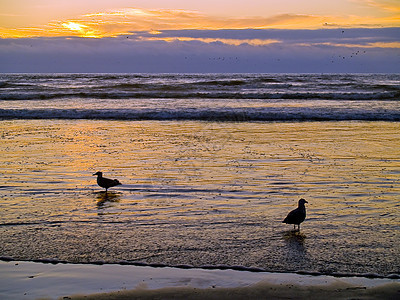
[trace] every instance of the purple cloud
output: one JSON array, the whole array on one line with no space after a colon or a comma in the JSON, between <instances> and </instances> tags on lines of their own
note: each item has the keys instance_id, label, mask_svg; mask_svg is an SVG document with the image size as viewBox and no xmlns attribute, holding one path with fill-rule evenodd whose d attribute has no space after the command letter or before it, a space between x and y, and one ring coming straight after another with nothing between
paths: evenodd
<instances>
[{"instance_id":1,"label":"purple cloud","mask_svg":"<svg viewBox=\"0 0 400 300\"><path fill-rule=\"evenodd\" d=\"M365 29L354 29L286 30L169 30L153 34L146 32L133 32L129 35L97 39L70 37L7 39L0 39L0 72L163 72L266 72L382 72L397 73L400 60L399 28Z\"/></svg>"}]
</instances>

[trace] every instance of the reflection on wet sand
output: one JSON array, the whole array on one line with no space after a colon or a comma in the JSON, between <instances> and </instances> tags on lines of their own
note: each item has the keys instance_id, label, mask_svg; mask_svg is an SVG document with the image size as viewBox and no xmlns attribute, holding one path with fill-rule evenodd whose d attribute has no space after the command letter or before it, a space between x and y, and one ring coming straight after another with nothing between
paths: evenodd
<instances>
[{"instance_id":1,"label":"reflection on wet sand","mask_svg":"<svg viewBox=\"0 0 400 300\"><path fill-rule=\"evenodd\" d=\"M198 266L216 264L254 266L271 270L303 270L324 272L371 273L386 274L397 273L400 263L398 229L398 220L400 136L398 122L303 122L295 123L231 122L186 122L59 120L2 121L0 132L0 169L2 173L0 217L0 255L23 259L36 259L52 257L67 261L139 261L172 265L187 264ZM300 197L311 200L307 210L306 225L302 228L307 236L282 232L293 228L281 222ZM99 169L124 183L106 194L97 187L91 175Z\"/></svg>"},{"instance_id":2,"label":"reflection on wet sand","mask_svg":"<svg viewBox=\"0 0 400 300\"><path fill-rule=\"evenodd\" d=\"M296 230L292 230L290 231L286 231L283 233L283 237L289 246L293 246L298 248L301 247L304 251L304 244L306 237L306 235Z\"/></svg>"},{"instance_id":3,"label":"reflection on wet sand","mask_svg":"<svg viewBox=\"0 0 400 300\"><path fill-rule=\"evenodd\" d=\"M296 264L300 263L303 264L307 262L310 258L307 253L307 250L305 246L306 235L296 230L292 230L294 231L287 231L283 233L283 238L286 243L287 251L286 255L287 254L286 258L289 262L289 265L293 260Z\"/></svg>"},{"instance_id":4,"label":"reflection on wet sand","mask_svg":"<svg viewBox=\"0 0 400 300\"><path fill-rule=\"evenodd\" d=\"M112 203L114 202L118 203L119 202L121 198L121 194L113 192L102 192L104 191L96 193L97 207L100 209L104 208L104 205L108 202Z\"/></svg>"}]
</instances>

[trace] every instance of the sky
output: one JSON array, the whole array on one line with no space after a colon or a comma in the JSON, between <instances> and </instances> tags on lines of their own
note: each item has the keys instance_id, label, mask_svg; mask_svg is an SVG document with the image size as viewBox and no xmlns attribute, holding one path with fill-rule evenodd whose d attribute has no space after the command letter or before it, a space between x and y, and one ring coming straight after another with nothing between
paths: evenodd
<instances>
[{"instance_id":1,"label":"sky","mask_svg":"<svg viewBox=\"0 0 400 300\"><path fill-rule=\"evenodd\" d=\"M115 0L111 1L99 0L94 1L74 0L0 0L0 72L127 72L131 73L146 72L256 72L260 73L291 72L381 72L398 73L400 69L400 2L396 0L338 0L334 1L312 0L230 0L174 1L149 0L141 1Z\"/></svg>"}]
</instances>

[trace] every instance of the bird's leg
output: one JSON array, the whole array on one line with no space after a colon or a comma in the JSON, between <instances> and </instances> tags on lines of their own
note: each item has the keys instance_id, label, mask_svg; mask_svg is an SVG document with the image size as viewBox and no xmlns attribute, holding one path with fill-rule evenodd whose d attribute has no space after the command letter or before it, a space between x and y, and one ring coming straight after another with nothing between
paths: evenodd
<instances>
[{"instance_id":1,"label":"bird's leg","mask_svg":"<svg viewBox=\"0 0 400 300\"><path fill-rule=\"evenodd\" d=\"M294 229L292 230L296 230L295 223L294 225Z\"/></svg>"}]
</instances>

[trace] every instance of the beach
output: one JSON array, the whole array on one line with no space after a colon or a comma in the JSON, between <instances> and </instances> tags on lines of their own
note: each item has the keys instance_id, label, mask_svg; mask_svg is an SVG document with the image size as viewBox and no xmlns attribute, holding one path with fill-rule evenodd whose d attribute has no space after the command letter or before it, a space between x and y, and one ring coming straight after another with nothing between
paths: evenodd
<instances>
[{"instance_id":1,"label":"beach","mask_svg":"<svg viewBox=\"0 0 400 300\"><path fill-rule=\"evenodd\" d=\"M216 75L76 74L2 75L0 110L0 167L3 177L0 187L0 257L11 262L1 263L4 280L15 280L6 274L19 266L43 266L33 261L57 263L53 268L78 268L82 271L115 266L111 274L117 278L126 268L136 274L142 266L157 273L172 269L191 278L233 271L257 277L244 284L221 285L218 293L227 293L234 287L236 293L250 293L247 287L257 285L264 293L274 273L314 279L328 276L327 289L339 279L345 286L350 278L395 280L400 272L399 206L400 106L397 98L399 77L395 75L322 75L222 74ZM295 208L300 197L306 199L307 216L299 231L293 231L293 225L281 223L288 212ZM105 177L119 180L123 184L106 190L97 185L94 173L102 171ZM117 285L110 290L82 289L83 295L123 290L123 286ZM178 285L186 289L213 289L212 284L206 285ZM160 284L149 289L174 288L178 286ZM135 280L126 289L135 289L139 284ZM53 292L45 297L63 296ZM365 289L351 290L361 295ZM58 279L50 272L47 279ZM381 285L372 289L383 292ZM3 291L11 295L6 286Z\"/></svg>"},{"instance_id":2,"label":"beach","mask_svg":"<svg viewBox=\"0 0 400 300\"><path fill-rule=\"evenodd\" d=\"M384 122L236 123L174 122L80 121L3 121L3 122L2 165L5 180L1 189L2 201L0 248L2 255L24 260L50 258L72 262L97 262L118 263L122 261L201 266L223 264L261 267L270 270L358 273L376 273L386 275L398 272L399 260L398 218L397 214L399 138L398 123ZM308 215L300 233L292 232L293 227L281 222L301 197L308 200ZM104 171L106 177L118 178L123 184L105 194L92 174L99 170Z\"/></svg>"},{"instance_id":3,"label":"beach","mask_svg":"<svg viewBox=\"0 0 400 300\"><path fill-rule=\"evenodd\" d=\"M374 279L362 277L343 277L303 275L291 273L252 272L248 271L191 269L183 269L167 267L163 268L144 266L59 264L12 261L8 262L2 261L0 265L0 296L4 299L229 299L242 299L246 298L269 299L302 299L306 297L312 299L328 298L333 299L346 299L350 298L365 299L397 299L400 292L400 279Z\"/></svg>"}]
</instances>

